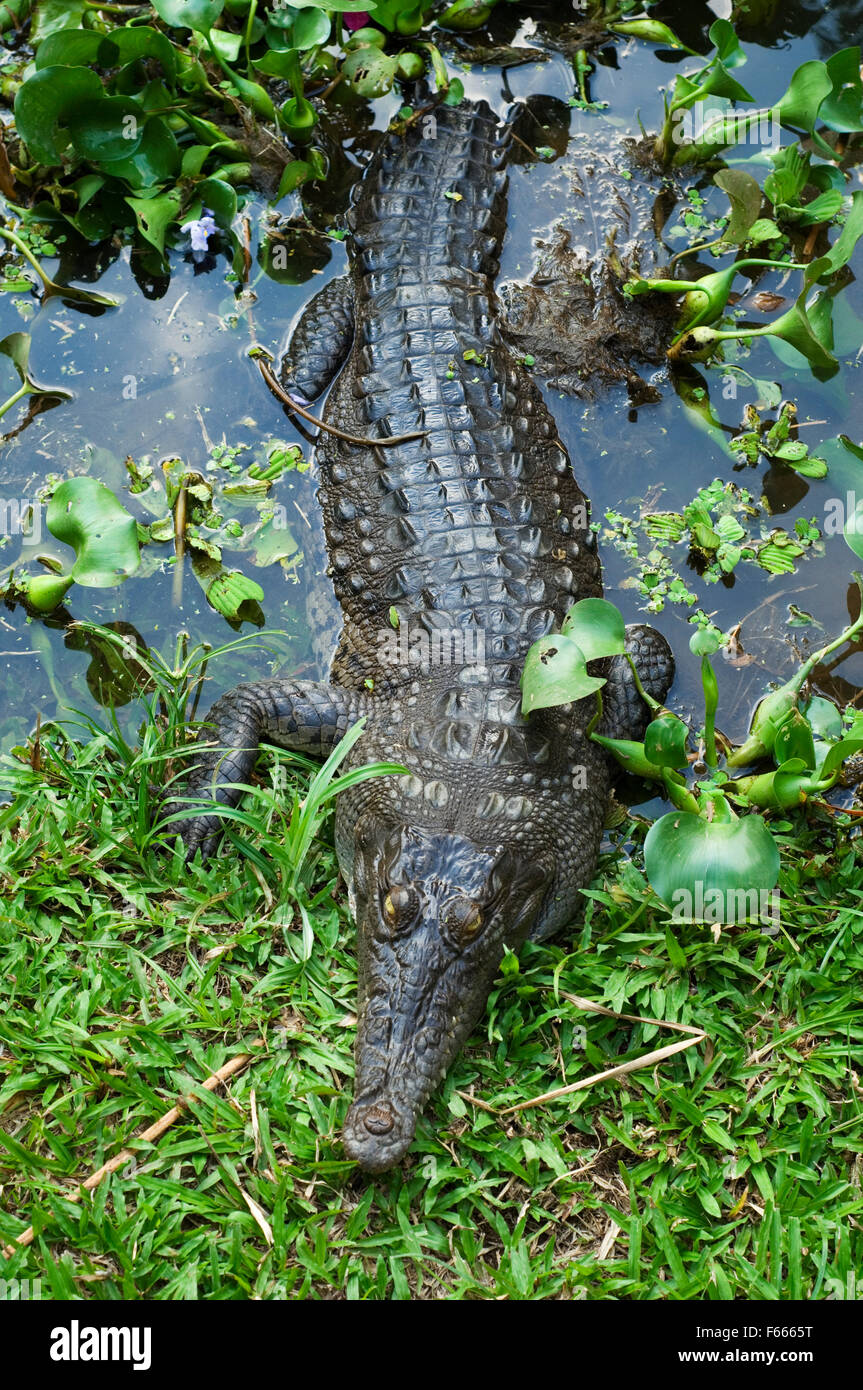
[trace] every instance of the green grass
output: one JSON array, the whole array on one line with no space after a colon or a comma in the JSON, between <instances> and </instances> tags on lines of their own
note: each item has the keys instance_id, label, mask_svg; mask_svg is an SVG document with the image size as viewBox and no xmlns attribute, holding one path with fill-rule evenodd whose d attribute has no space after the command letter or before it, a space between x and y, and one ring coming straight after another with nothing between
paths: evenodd
<instances>
[{"instance_id":1,"label":"green grass","mask_svg":"<svg viewBox=\"0 0 863 1390\"><path fill-rule=\"evenodd\" d=\"M36 1241L0 1264L0 1278L41 1278L43 1298L631 1299L852 1299L863 1258L860 1176L863 1130L861 989L862 847L849 819L818 812L788 822L783 838L782 923L776 934L745 926L714 940L706 927L670 925L638 868L645 824L625 815L612 836L628 850L604 856L584 922L551 946L528 946L497 983L484 1023L430 1105L404 1168L372 1180L344 1158L339 1131L351 1094L356 974L353 931L325 822L303 859L299 893L285 854L294 802L263 787L231 830L229 852L202 869L153 849L148 785L178 769L168 760L197 671L192 659L173 677L157 672L162 691L135 747L115 728L69 744L53 729L42 738L39 770L7 757L1 779L13 801L0 810L0 1207L0 1244L35 1223ZM672 1041L675 1035L579 1011L564 995L705 1029L708 1040L660 1064L514 1116L492 1113ZM172 1105L178 1094L189 1094L189 1108L161 1139L81 1201L69 1200L78 1183ZM213 1095L200 1083L260 1036L267 1040L253 1064ZM312 773L286 758L291 785L305 786ZM303 947L302 903L315 938ZM270 1245L253 1206L273 1231Z\"/></svg>"}]
</instances>

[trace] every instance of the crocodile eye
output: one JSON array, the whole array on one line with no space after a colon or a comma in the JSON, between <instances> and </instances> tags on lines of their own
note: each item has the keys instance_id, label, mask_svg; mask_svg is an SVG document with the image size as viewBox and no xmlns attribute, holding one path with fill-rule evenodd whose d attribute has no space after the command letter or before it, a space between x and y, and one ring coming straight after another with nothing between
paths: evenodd
<instances>
[{"instance_id":1,"label":"crocodile eye","mask_svg":"<svg viewBox=\"0 0 863 1390\"><path fill-rule=\"evenodd\" d=\"M444 921L449 930L461 944L468 944L477 936L483 925L483 914L479 905L469 898L463 896L452 899L446 906L444 912Z\"/></svg>"},{"instance_id":2,"label":"crocodile eye","mask_svg":"<svg viewBox=\"0 0 863 1390\"><path fill-rule=\"evenodd\" d=\"M413 919L416 913L417 897L415 890L403 885L396 884L390 886L382 901L382 914L387 924L394 929L402 928L408 925Z\"/></svg>"}]
</instances>

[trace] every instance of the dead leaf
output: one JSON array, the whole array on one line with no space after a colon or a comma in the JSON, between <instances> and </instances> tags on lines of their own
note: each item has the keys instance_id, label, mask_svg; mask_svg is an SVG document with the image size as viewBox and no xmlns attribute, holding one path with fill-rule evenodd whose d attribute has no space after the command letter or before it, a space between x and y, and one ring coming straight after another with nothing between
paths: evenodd
<instances>
[{"instance_id":1,"label":"dead leaf","mask_svg":"<svg viewBox=\"0 0 863 1390\"><path fill-rule=\"evenodd\" d=\"M766 312L776 310L786 302L785 297L768 291L759 291L753 296L752 301L753 306L759 310Z\"/></svg>"},{"instance_id":2,"label":"dead leaf","mask_svg":"<svg viewBox=\"0 0 863 1390\"><path fill-rule=\"evenodd\" d=\"M3 140L0 133L0 192L3 196L14 199L18 197L10 164Z\"/></svg>"}]
</instances>

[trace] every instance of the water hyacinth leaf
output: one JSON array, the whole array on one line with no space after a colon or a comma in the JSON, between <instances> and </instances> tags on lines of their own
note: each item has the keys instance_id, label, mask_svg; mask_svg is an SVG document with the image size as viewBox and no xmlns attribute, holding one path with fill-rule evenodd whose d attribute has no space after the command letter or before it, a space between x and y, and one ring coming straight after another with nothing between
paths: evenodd
<instances>
[{"instance_id":1,"label":"water hyacinth leaf","mask_svg":"<svg viewBox=\"0 0 863 1390\"><path fill-rule=\"evenodd\" d=\"M151 116L146 120L139 148L128 157L112 161L102 159L99 165L105 174L124 179L134 188L149 189L176 176L181 168L181 158L178 144L168 124L160 116ZM193 146L193 150L201 150L201 146Z\"/></svg>"},{"instance_id":2,"label":"water hyacinth leaf","mask_svg":"<svg viewBox=\"0 0 863 1390\"><path fill-rule=\"evenodd\" d=\"M769 324L769 335L787 343L805 357L812 367L831 372L838 368L837 360L830 351L828 346L819 336L806 311L805 302L808 291L805 289L790 310ZM827 337L823 321L817 324L821 335Z\"/></svg>"},{"instance_id":3,"label":"water hyacinth leaf","mask_svg":"<svg viewBox=\"0 0 863 1390\"><path fill-rule=\"evenodd\" d=\"M781 765L792 759L801 761L806 768L814 769L816 761L812 731L805 717L795 708L781 724L777 730L773 751L774 760Z\"/></svg>"},{"instance_id":4,"label":"water hyacinth leaf","mask_svg":"<svg viewBox=\"0 0 863 1390\"><path fill-rule=\"evenodd\" d=\"M141 58L152 58L159 62L167 81L172 84L176 76L176 55L173 46L166 36L151 26L115 29L107 36L94 30L76 29L64 29L50 35L39 44L35 60L36 70L55 65L74 66L97 66L104 69L115 68Z\"/></svg>"},{"instance_id":5,"label":"water hyacinth leaf","mask_svg":"<svg viewBox=\"0 0 863 1390\"><path fill-rule=\"evenodd\" d=\"M72 578L86 587L104 588L114 586L136 571L140 563L136 521L104 484L89 476L78 476L60 484L49 502L46 515L47 526L55 537L75 549L76 561L71 571Z\"/></svg>"},{"instance_id":6,"label":"water hyacinth leaf","mask_svg":"<svg viewBox=\"0 0 863 1390\"><path fill-rule=\"evenodd\" d=\"M843 531L844 537L849 547L858 558L863 559L863 501L857 503L856 508L847 515Z\"/></svg>"},{"instance_id":7,"label":"water hyacinth leaf","mask_svg":"<svg viewBox=\"0 0 863 1390\"><path fill-rule=\"evenodd\" d=\"M859 190L852 195L850 208L839 236L834 244L826 254L808 266L805 277L808 286L818 280L822 280L847 264L863 231L863 191Z\"/></svg>"},{"instance_id":8,"label":"water hyacinth leaf","mask_svg":"<svg viewBox=\"0 0 863 1390\"><path fill-rule=\"evenodd\" d=\"M246 602L261 603L264 598L264 592L260 585L239 571L228 571L218 562L202 555L195 555L193 559L193 570L211 606L225 617L234 621L239 617L241 608Z\"/></svg>"},{"instance_id":9,"label":"water hyacinth leaf","mask_svg":"<svg viewBox=\"0 0 863 1390\"><path fill-rule=\"evenodd\" d=\"M782 124L813 133L822 102L833 89L833 82L825 64L817 60L811 60L798 67L794 73L788 88L773 109L776 111Z\"/></svg>"},{"instance_id":10,"label":"water hyacinth leaf","mask_svg":"<svg viewBox=\"0 0 863 1390\"><path fill-rule=\"evenodd\" d=\"M237 212L237 193L231 185L220 179L213 177L200 182L195 191L200 198L202 205L211 211L216 222L225 229L230 229Z\"/></svg>"},{"instance_id":11,"label":"water hyacinth leaf","mask_svg":"<svg viewBox=\"0 0 863 1390\"><path fill-rule=\"evenodd\" d=\"M29 382L28 366L31 343L31 335L24 332L15 332L4 338L0 343L0 353L11 360L23 384Z\"/></svg>"},{"instance_id":12,"label":"water hyacinth leaf","mask_svg":"<svg viewBox=\"0 0 863 1390\"><path fill-rule=\"evenodd\" d=\"M31 335L23 332L16 332L6 336L0 343L0 355L7 357L12 363L23 387L27 389L25 394L53 396L63 399L71 398L72 393L64 387L48 387L38 384L30 374L29 363L29 356L31 345ZM0 413L4 413L11 403L6 401Z\"/></svg>"},{"instance_id":13,"label":"water hyacinth leaf","mask_svg":"<svg viewBox=\"0 0 863 1390\"><path fill-rule=\"evenodd\" d=\"M644 748L647 758L657 766L677 769L687 766L686 748L688 731L686 725L673 715L664 715L650 722L644 736Z\"/></svg>"},{"instance_id":14,"label":"water hyacinth leaf","mask_svg":"<svg viewBox=\"0 0 863 1390\"><path fill-rule=\"evenodd\" d=\"M105 99L101 82L97 74L87 67L61 67L55 66L36 72L22 84L15 97L14 110L16 128L32 157L40 163L50 166L60 164L69 138L62 129L66 119L83 103Z\"/></svg>"},{"instance_id":15,"label":"water hyacinth leaf","mask_svg":"<svg viewBox=\"0 0 863 1390\"><path fill-rule=\"evenodd\" d=\"M708 35L716 50L717 58L728 68L734 68L743 65L747 60L745 52L741 45L733 25L726 19L718 19L713 22L708 31Z\"/></svg>"},{"instance_id":16,"label":"water hyacinth leaf","mask_svg":"<svg viewBox=\"0 0 863 1390\"><path fill-rule=\"evenodd\" d=\"M562 634L542 637L530 647L527 654L521 680L523 714L581 699L596 692L606 683L604 679L589 675L586 668L586 659L578 645L570 638Z\"/></svg>"},{"instance_id":17,"label":"water hyacinth leaf","mask_svg":"<svg viewBox=\"0 0 863 1390\"><path fill-rule=\"evenodd\" d=\"M230 63L237 59L242 45L242 35L238 33L233 33L213 28L209 33L209 39L219 57Z\"/></svg>"},{"instance_id":18,"label":"water hyacinth leaf","mask_svg":"<svg viewBox=\"0 0 863 1390\"><path fill-rule=\"evenodd\" d=\"M778 730L782 723L797 706L797 688L793 682L789 682L760 701L755 711L747 740L727 760L727 767L740 767L766 756L773 750Z\"/></svg>"},{"instance_id":19,"label":"water hyacinth leaf","mask_svg":"<svg viewBox=\"0 0 863 1390\"><path fill-rule=\"evenodd\" d=\"M831 779L845 760L863 750L863 715L857 715L851 727L842 739L831 747L818 772L819 779L823 781Z\"/></svg>"},{"instance_id":20,"label":"water hyacinth leaf","mask_svg":"<svg viewBox=\"0 0 863 1390\"><path fill-rule=\"evenodd\" d=\"M665 44L674 49L681 50L691 54L693 53L665 23L650 19L638 19L608 25L610 31L627 36L643 39L647 41Z\"/></svg>"},{"instance_id":21,"label":"water hyacinth leaf","mask_svg":"<svg viewBox=\"0 0 863 1390\"><path fill-rule=\"evenodd\" d=\"M723 235L723 240L740 243L746 239L750 228L757 219L761 208L762 198L762 190L757 182L751 175L740 169L725 169L714 175L714 183L726 193L731 204L731 213L728 226Z\"/></svg>"},{"instance_id":22,"label":"water hyacinth leaf","mask_svg":"<svg viewBox=\"0 0 863 1390\"><path fill-rule=\"evenodd\" d=\"M840 738L842 734L842 722L840 714L835 705L824 697L812 696L802 708L802 712L810 726L814 735L822 740L830 741Z\"/></svg>"},{"instance_id":23,"label":"water hyacinth leaf","mask_svg":"<svg viewBox=\"0 0 863 1390\"><path fill-rule=\"evenodd\" d=\"M303 52L319 44L326 44L329 40L332 21L323 8L313 7L300 10L294 21L292 32L294 46Z\"/></svg>"},{"instance_id":24,"label":"water hyacinth leaf","mask_svg":"<svg viewBox=\"0 0 863 1390\"><path fill-rule=\"evenodd\" d=\"M102 95L98 100L81 102L66 118L66 124L74 149L80 157L97 162L121 159L133 155L141 142L146 114L139 103L127 97Z\"/></svg>"},{"instance_id":25,"label":"water hyacinth leaf","mask_svg":"<svg viewBox=\"0 0 863 1390\"><path fill-rule=\"evenodd\" d=\"M367 46L349 53L342 65L342 71L353 89L358 95L369 98L380 97L390 91L398 66L397 58L386 54L376 47Z\"/></svg>"},{"instance_id":26,"label":"water hyacinth leaf","mask_svg":"<svg viewBox=\"0 0 863 1390\"><path fill-rule=\"evenodd\" d=\"M626 640L624 620L616 607L604 599L590 598L579 601L571 607L562 624L562 634L575 642L586 661L624 653Z\"/></svg>"},{"instance_id":27,"label":"water hyacinth leaf","mask_svg":"<svg viewBox=\"0 0 863 1390\"><path fill-rule=\"evenodd\" d=\"M142 236L164 257L164 246L167 229L172 222L176 221L181 202L181 194L177 189L167 193L149 198L139 198L127 197L126 201L135 215L139 230Z\"/></svg>"},{"instance_id":28,"label":"water hyacinth leaf","mask_svg":"<svg viewBox=\"0 0 863 1390\"><path fill-rule=\"evenodd\" d=\"M708 820L688 812L672 811L651 825L644 844L645 869L652 888L667 906L694 912L700 903L709 909L713 921L737 920L737 907L741 905L740 894L751 895L774 889L779 875L779 850L762 818L752 815L729 821Z\"/></svg>"},{"instance_id":29,"label":"water hyacinth leaf","mask_svg":"<svg viewBox=\"0 0 863 1390\"><path fill-rule=\"evenodd\" d=\"M224 6L224 0L153 0L153 7L160 18L173 27L178 28L190 28L205 34L210 31L222 13Z\"/></svg>"},{"instance_id":30,"label":"water hyacinth leaf","mask_svg":"<svg viewBox=\"0 0 863 1390\"><path fill-rule=\"evenodd\" d=\"M863 84L861 80L861 50L859 45L844 49L828 58L825 65L832 82L832 88L822 102L819 112L819 121L830 129L843 132L863 131Z\"/></svg>"}]
</instances>

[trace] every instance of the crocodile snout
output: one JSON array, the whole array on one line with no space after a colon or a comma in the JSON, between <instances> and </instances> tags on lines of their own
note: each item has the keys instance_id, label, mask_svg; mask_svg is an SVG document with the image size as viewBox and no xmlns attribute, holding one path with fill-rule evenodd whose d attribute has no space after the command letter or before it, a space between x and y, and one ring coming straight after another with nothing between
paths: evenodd
<instances>
[{"instance_id":1,"label":"crocodile snout","mask_svg":"<svg viewBox=\"0 0 863 1390\"><path fill-rule=\"evenodd\" d=\"M345 1149L349 1157L355 1161L366 1171L374 1173L384 1171L399 1162L411 1144L414 1135L416 1119L415 1115L401 1108L390 1097L356 1101L348 1112L343 1131Z\"/></svg>"}]
</instances>

